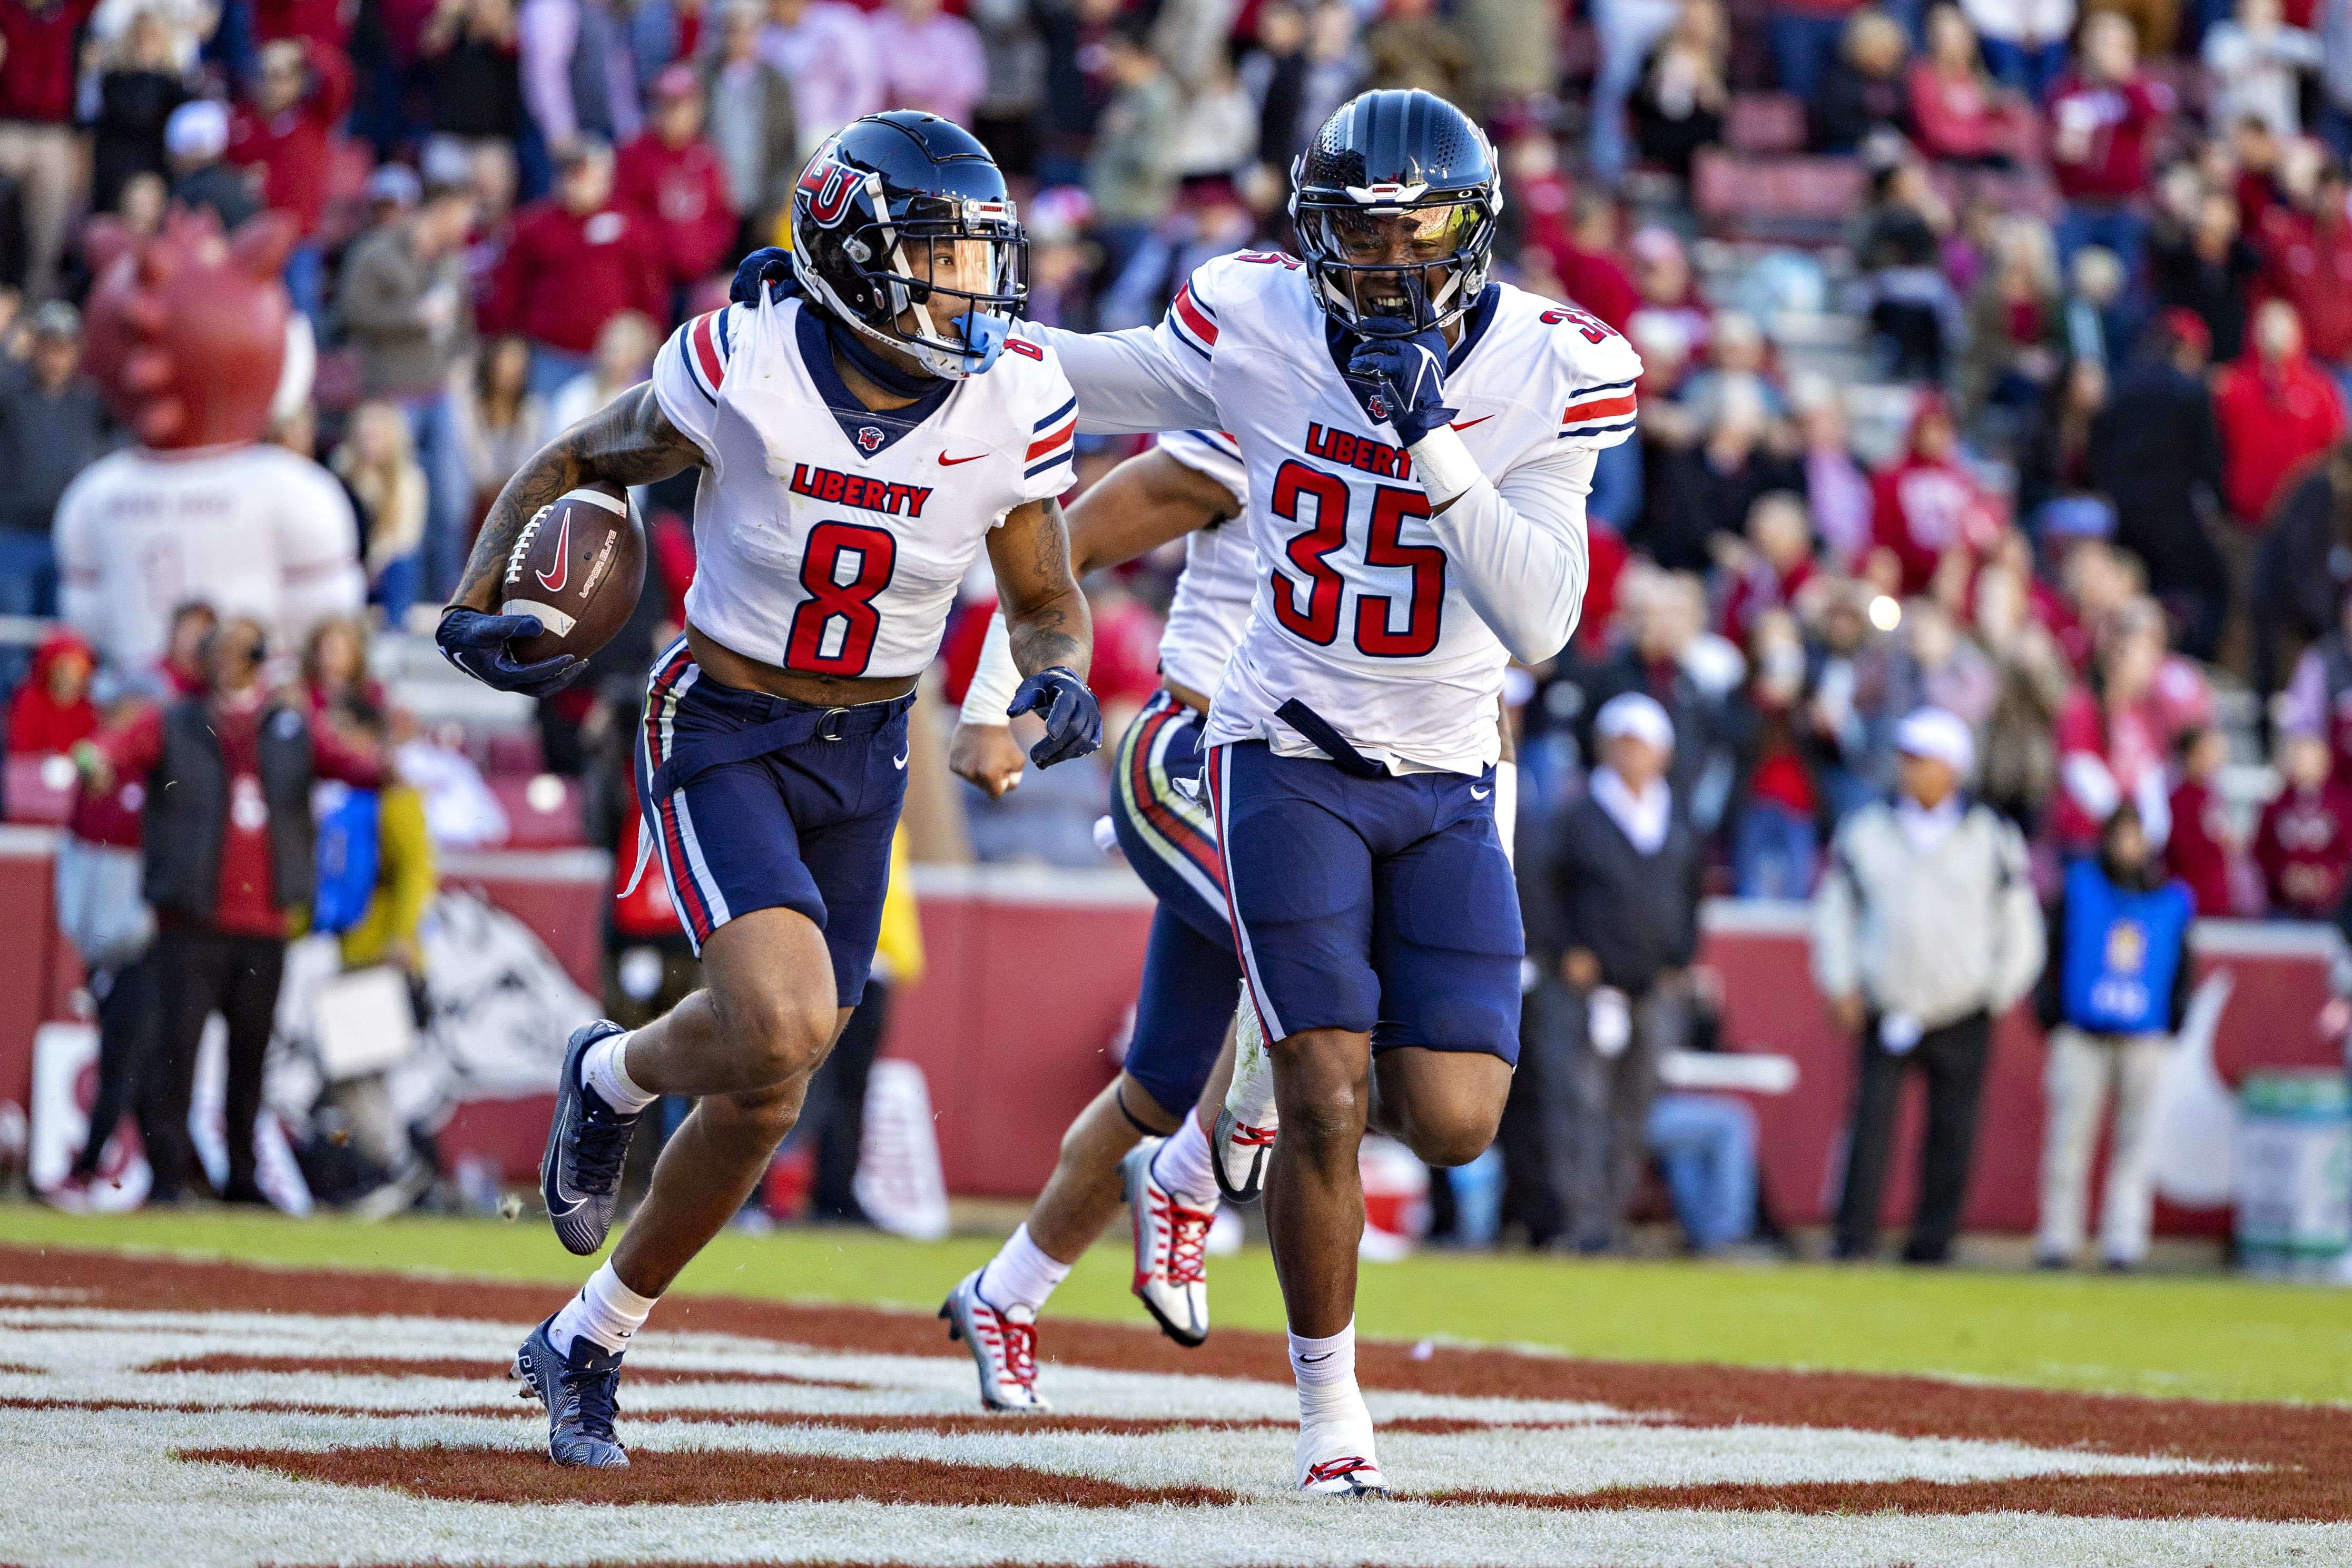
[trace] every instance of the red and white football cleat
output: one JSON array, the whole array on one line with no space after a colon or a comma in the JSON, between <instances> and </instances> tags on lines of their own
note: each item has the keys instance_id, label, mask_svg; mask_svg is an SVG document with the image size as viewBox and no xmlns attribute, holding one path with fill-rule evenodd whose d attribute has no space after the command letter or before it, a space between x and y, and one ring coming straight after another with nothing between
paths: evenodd
<instances>
[{"instance_id":1,"label":"red and white football cleat","mask_svg":"<svg viewBox=\"0 0 2352 1568\"><path fill-rule=\"evenodd\" d=\"M1267 1164L1277 1133L1271 1057L1256 1009L1244 989L1235 1016L1235 1055L1232 1083L1216 1117L1211 1143L1213 1170L1222 1197L1228 1202L1243 1206L1256 1201L1262 1191Z\"/></svg>"},{"instance_id":2,"label":"red and white football cleat","mask_svg":"<svg viewBox=\"0 0 2352 1568\"><path fill-rule=\"evenodd\" d=\"M1051 1406L1036 1389L1034 1312L1017 1305L1002 1312L979 1296L978 1286L982 1270L974 1270L955 1287L938 1315L950 1323L950 1339L964 1342L977 1365L982 1405L992 1411L1045 1412Z\"/></svg>"},{"instance_id":3,"label":"red and white football cleat","mask_svg":"<svg viewBox=\"0 0 2352 1568\"><path fill-rule=\"evenodd\" d=\"M1388 1487L1375 1458L1371 1418L1360 1393L1350 1390L1343 1404L1313 1416L1303 1416L1297 1453L1296 1477L1299 1490L1313 1496L1387 1497Z\"/></svg>"},{"instance_id":4,"label":"red and white football cleat","mask_svg":"<svg viewBox=\"0 0 2352 1568\"><path fill-rule=\"evenodd\" d=\"M1145 1139L1121 1161L1121 1175L1132 1221L1135 1267L1131 1288L1169 1337L1189 1348L1202 1343L1209 1332L1203 1252L1215 1211L1193 1207L1160 1186L1151 1176L1151 1161L1163 1140Z\"/></svg>"}]
</instances>

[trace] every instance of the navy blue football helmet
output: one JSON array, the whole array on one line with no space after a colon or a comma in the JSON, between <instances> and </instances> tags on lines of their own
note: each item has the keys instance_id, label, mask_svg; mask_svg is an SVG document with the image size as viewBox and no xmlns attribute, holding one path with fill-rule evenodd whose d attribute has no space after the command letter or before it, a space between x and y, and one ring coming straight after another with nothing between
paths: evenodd
<instances>
[{"instance_id":1,"label":"navy blue football helmet","mask_svg":"<svg viewBox=\"0 0 2352 1568\"><path fill-rule=\"evenodd\" d=\"M1361 94L1332 113L1294 165L1291 210L1301 252L1323 309L1353 331L1376 335L1409 335L1449 325L1475 306L1486 285L1503 199L1495 153L1480 127L1462 110L1426 90L1385 89Z\"/></svg>"},{"instance_id":2,"label":"navy blue football helmet","mask_svg":"<svg viewBox=\"0 0 2352 1568\"><path fill-rule=\"evenodd\" d=\"M926 113L900 109L856 120L827 141L807 164L793 194L792 264L804 292L867 339L908 351L932 375L959 380L989 368L1026 301L1026 240L1002 172L980 141L954 122ZM932 254L940 241L986 247L950 287L933 281Z\"/></svg>"}]
</instances>

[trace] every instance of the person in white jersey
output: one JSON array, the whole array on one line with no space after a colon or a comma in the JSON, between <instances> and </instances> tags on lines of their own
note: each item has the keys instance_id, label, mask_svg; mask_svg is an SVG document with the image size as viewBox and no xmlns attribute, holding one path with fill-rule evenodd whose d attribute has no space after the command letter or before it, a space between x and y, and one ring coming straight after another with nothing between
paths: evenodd
<instances>
[{"instance_id":1,"label":"person in white jersey","mask_svg":"<svg viewBox=\"0 0 2352 1568\"><path fill-rule=\"evenodd\" d=\"M613 1426L621 1355L663 1290L737 1210L797 1117L807 1083L861 998L875 949L908 759L907 715L917 676L934 659L957 586L987 549L1023 680L1012 706L1046 721L1032 759L1045 767L1097 748L1101 718L1084 681L1092 637L1055 497L1070 485L1075 397L1051 350L1010 334L1023 295L1023 235L1000 171L971 134L938 117L899 110L856 121L822 146L797 183L789 286L766 255L739 273L734 304L682 326L657 356L654 376L541 451L501 492L439 632L445 654L489 685L539 694L560 687L579 667L568 655L520 664L510 643L540 630L538 617L497 614L506 559L538 511L592 478L639 485L699 465L695 525L699 559L681 637L656 659L635 748L646 853L654 852L701 958L705 988L633 1033L602 1019L571 1037L541 1180L551 1220L571 1251L592 1255L605 1240L630 1133L660 1094L699 1097L658 1161L651 1190L609 1260L519 1350L513 1373L550 1410L550 1456L562 1465L625 1465Z\"/></svg>"},{"instance_id":2,"label":"person in white jersey","mask_svg":"<svg viewBox=\"0 0 2352 1568\"><path fill-rule=\"evenodd\" d=\"M1109 820L1124 854L1157 897L1129 1045L1120 1071L1064 1134L1055 1170L1024 1223L990 1263L958 1283L942 1311L976 1361L982 1401L990 1409L1047 1410L1036 1386L1035 1321L1048 1296L1126 1200L1133 1216L1134 1291L1170 1337L1189 1347L1202 1343L1209 1331L1203 1249L1220 1194L1196 1102L1214 1119L1218 1101L1202 1099L1226 1040L1241 977L1225 904L1223 870L1201 785L1199 737L1213 692L1246 622L1258 570L1255 548L1238 516L1247 505L1246 476L1231 439L1213 431L1167 434L1153 450L1129 459L1086 493L1069 513L1073 568L1081 574L1116 565L1181 537L1186 554L1160 645L1161 685L1120 742L1114 765ZM996 799L1017 785L1024 759L1004 716L1018 677L1004 622L993 620L950 747L950 767Z\"/></svg>"},{"instance_id":3,"label":"person in white jersey","mask_svg":"<svg viewBox=\"0 0 2352 1568\"><path fill-rule=\"evenodd\" d=\"M1324 123L1293 172L1301 257L1245 252L1199 267L1158 327L1091 336L1045 330L1079 393L1082 429L1136 431L1214 426L1233 435L1248 467L1250 530L1262 563L1249 624L1211 703L1206 773L1238 954L1270 1051L1281 1129L1265 1177L1267 1223L1285 1298L1302 1413L1295 1479L1309 1492L1382 1492L1370 1419L1354 1378L1353 1305L1362 1209L1356 1154L1369 1118L1438 1166L1465 1163L1491 1144L1516 1058L1523 936L1511 871L1494 818L1496 707L1506 664L1550 658L1572 635L1587 575L1583 508L1597 451L1632 433L1639 359L1619 334L1588 315L1486 279L1501 194L1492 148L1467 116L1425 91L1381 90L1352 99Z\"/></svg>"},{"instance_id":4,"label":"person in white jersey","mask_svg":"<svg viewBox=\"0 0 2352 1568\"><path fill-rule=\"evenodd\" d=\"M1247 476L1235 443L1219 431L1171 433L1088 490L1069 514L1074 569L1082 574L1127 561L1180 536L1187 548L1159 649L1162 686L1119 743L1108 822L1123 854L1158 898L1129 1043L1119 1074L1065 1132L1055 1171L1026 1218L992 1261L960 1282L944 1310L973 1353L987 1408L1048 1410L1036 1385L1036 1319L1054 1289L1127 1202L1135 1256L1131 1289L1171 1338L1190 1348L1204 1342L1209 1326L1204 1245L1219 1200L1255 1203L1277 1126L1267 1073L1245 1074L1234 1103L1225 1098L1234 1070L1228 1025L1235 1022L1254 1063L1265 1061L1253 1009L1224 1005L1241 984L1214 832L1200 782L1199 738L1209 700L1246 625L1260 569L1245 527L1232 522L1248 508ZM949 749L950 768L997 799L1017 785L1024 758L1002 716L1018 678L1002 619L993 620ZM1508 848L1516 779L1507 727L1496 768L1498 831Z\"/></svg>"}]
</instances>

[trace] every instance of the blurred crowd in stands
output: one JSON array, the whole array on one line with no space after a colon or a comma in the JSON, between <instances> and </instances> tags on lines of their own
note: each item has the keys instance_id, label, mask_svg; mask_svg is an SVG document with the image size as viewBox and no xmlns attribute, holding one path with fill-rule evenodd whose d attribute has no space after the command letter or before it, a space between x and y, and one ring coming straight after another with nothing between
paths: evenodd
<instances>
[{"instance_id":1,"label":"blurred crowd in stands","mask_svg":"<svg viewBox=\"0 0 2352 1568\"><path fill-rule=\"evenodd\" d=\"M1553 662L1510 674L1523 773L1522 877L1552 875L1612 700L1641 694L1669 726L1659 769L1694 891L1801 900L1822 886L1842 824L1895 792L1906 716L1932 706L1968 733L1971 793L2015 834L2043 903L2127 807L2154 867L2186 883L2198 913L2346 922L2352 852L2352 0L0 0L0 613L57 612L56 504L83 466L124 440L78 366L100 220L152 235L173 203L238 222L267 206L300 225L284 280L320 344L313 395L271 437L331 469L360 523L369 618L311 640L310 681L366 682L369 639L414 640L452 586L488 502L535 445L639 380L674 324L720 302L735 259L773 240L800 164L830 131L869 110L913 105L971 126L1012 174L1031 235L1030 315L1077 329L1149 323L1202 258L1288 243L1287 166L1324 115L1366 87L1425 87L1477 112L1507 175L1501 275L1622 330L1643 356L1640 439L1604 455L1591 494L1591 583L1576 640ZM397 683L373 696L443 845L499 841L501 779L578 776L573 835L627 848L624 716L694 572L690 476L643 497L654 546L646 605L619 643L521 734L415 724ZM1035 775L1001 804L942 782L929 852L1090 867L1106 779L1095 764ZM1153 689L1157 624L1181 551L1093 580L1096 685L1114 731ZM33 628L8 655L11 757L64 749L96 729L89 647ZM959 698L991 606L975 595L950 627L939 685ZM1081 486L1139 444L1088 437ZM672 950L637 1001L679 990Z\"/></svg>"}]
</instances>

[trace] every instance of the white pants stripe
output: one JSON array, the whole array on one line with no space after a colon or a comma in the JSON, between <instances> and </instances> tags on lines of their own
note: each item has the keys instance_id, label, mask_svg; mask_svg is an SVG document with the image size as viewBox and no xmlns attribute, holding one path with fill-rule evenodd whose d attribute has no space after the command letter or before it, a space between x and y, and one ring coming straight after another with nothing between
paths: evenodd
<instances>
[{"instance_id":1,"label":"white pants stripe","mask_svg":"<svg viewBox=\"0 0 2352 1568\"><path fill-rule=\"evenodd\" d=\"M1203 772L1209 783L1217 841L1228 894L1228 906L1237 950L1247 979L1250 997L1256 1009L1266 1040L1270 1043L1287 1039L1288 1032L1270 1008L1236 895L1229 827L1232 746L1213 747L1210 765Z\"/></svg>"}]
</instances>

